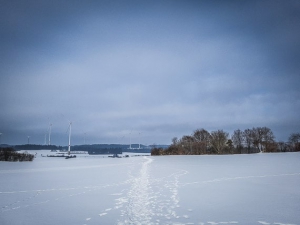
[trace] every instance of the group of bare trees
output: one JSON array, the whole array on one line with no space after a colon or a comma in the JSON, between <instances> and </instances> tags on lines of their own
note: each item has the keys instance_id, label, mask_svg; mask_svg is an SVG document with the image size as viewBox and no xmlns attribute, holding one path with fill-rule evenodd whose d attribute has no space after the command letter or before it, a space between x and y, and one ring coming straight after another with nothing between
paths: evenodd
<instances>
[{"instance_id":1,"label":"group of bare trees","mask_svg":"<svg viewBox=\"0 0 300 225\"><path fill-rule=\"evenodd\" d=\"M291 134L288 143L280 142L275 142L275 137L271 129L267 127L258 127L250 129L246 129L243 131L239 129L234 131L231 137L227 131L220 130L209 132L204 129L198 129L194 131L192 135L186 135L179 139L175 136L172 140L172 144L166 149L154 148L151 153L153 155L191 155L214 154L236 154L247 153L270 152L275 152L300 151L300 133Z\"/></svg>"},{"instance_id":2,"label":"group of bare trees","mask_svg":"<svg viewBox=\"0 0 300 225\"><path fill-rule=\"evenodd\" d=\"M300 133L292 133L289 138L289 142L288 143L293 150L294 148L294 151L300 151ZM286 148L285 143L281 142L279 142L280 146L284 148Z\"/></svg>"},{"instance_id":3,"label":"group of bare trees","mask_svg":"<svg viewBox=\"0 0 300 225\"><path fill-rule=\"evenodd\" d=\"M258 128L247 129L243 131L239 130L235 130L232 136L232 141L234 146L237 150L239 152L243 150L243 148L247 148L247 153L251 153L251 148L255 148L257 151L262 152L276 152L277 150L277 144L275 141L275 137L271 129L266 127L256 127Z\"/></svg>"},{"instance_id":4,"label":"group of bare trees","mask_svg":"<svg viewBox=\"0 0 300 225\"><path fill-rule=\"evenodd\" d=\"M34 157L34 155L26 153L20 153L14 150L13 148L8 147L6 148L0 148L0 161L11 161L15 162L20 161L33 161Z\"/></svg>"}]
</instances>

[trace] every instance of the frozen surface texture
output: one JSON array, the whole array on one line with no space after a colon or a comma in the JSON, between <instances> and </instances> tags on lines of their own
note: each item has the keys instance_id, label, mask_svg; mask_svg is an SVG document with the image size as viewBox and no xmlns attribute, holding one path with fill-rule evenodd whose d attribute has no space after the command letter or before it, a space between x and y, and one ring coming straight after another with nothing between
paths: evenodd
<instances>
[{"instance_id":1,"label":"frozen surface texture","mask_svg":"<svg viewBox=\"0 0 300 225\"><path fill-rule=\"evenodd\" d=\"M300 153L208 156L145 156L121 158L111 158L100 156L79 156L74 159L40 157L38 152L38 157L32 162L0 162L0 225L13 225L76 224L80 225L123 224L197 224L202 225L229 224L272 224L283 225L300 224Z\"/></svg>"}]
</instances>

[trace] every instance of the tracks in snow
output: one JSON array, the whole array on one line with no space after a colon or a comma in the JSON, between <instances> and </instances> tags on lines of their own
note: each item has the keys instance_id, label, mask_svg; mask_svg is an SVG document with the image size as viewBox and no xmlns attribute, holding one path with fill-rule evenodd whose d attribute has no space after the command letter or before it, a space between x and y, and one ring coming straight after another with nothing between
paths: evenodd
<instances>
[{"instance_id":1,"label":"tracks in snow","mask_svg":"<svg viewBox=\"0 0 300 225\"><path fill-rule=\"evenodd\" d=\"M62 201L69 201L68 199L81 195L83 196L94 191L97 197L106 198L103 193L103 189L109 190L104 193L113 197L108 206L105 204L99 204L99 211L88 214L84 219L84 224L100 224L109 218L113 218L114 222L117 220L117 225L125 225L130 224L141 225L145 224L149 225L160 224L200 224L204 225L227 224L241 224L237 221L219 221L195 222L193 218L193 209L186 209L180 207L179 189L186 186L190 186L200 184L206 184L238 180L258 178L290 176L299 176L300 173L292 173L269 175L247 176L228 177L216 179L202 180L186 182L181 182L180 178L188 173L188 171L182 170L163 170L164 167L160 167L162 174L155 170L155 165L152 157L143 157L133 163L122 163L122 165L130 165L125 169L129 169L128 173L129 177L125 176L125 180L121 182L109 182L106 184L101 184L92 186L84 185L76 187L45 189L10 191L1 191L0 195L19 195L18 200L13 201L4 205L0 206L2 215L6 212L16 210L20 210L30 207L39 207L55 201L57 205ZM252 224L261 224L290 225L290 224L279 222L256 221ZM105 166L83 166L79 168L96 168ZM47 193L51 193L56 197L51 199ZM72 167L65 167L63 170L76 169ZM28 170L25 172L41 171L45 170ZM104 167L119 165L120 164L110 164ZM11 170L6 173L16 172ZM113 188L113 193L109 188ZM72 190L72 194L68 193Z\"/></svg>"},{"instance_id":2,"label":"tracks in snow","mask_svg":"<svg viewBox=\"0 0 300 225\"><path fill-rule=\"evenodd\" d=\"M131 188L127 195L128 197L128 204L126 208L122 213L125 213L127 216L127 220L124 222L131 224L149 224L151 220L153 213L153 209L150 207L153 202L152 192L149 180L149 165L154 159L144 157L145 161L143 163L141 169L138 176L133 179L132 183Z\"/></svg>"},{"instance_id":3,"label":"tracks in snow","mask_svg":"<svg viewBox=\"0 0 300 225\"><path fill-rule=\"evenodd\" d=\"M162 222L167 220L171 222L172 219L177 219L184 216L177 215L175 209L180 207L179 202L178 190L179 186L179 180L180 176L185 175L187 171L180 170L176 172L160 178L151 179L151 164L153 160L152 158L144 157L144 160L138 173L132 180L132 184L130 189L128 192L126 197L119 198L117 204L124 209L121 210L121 216L125 219L118 222L118 225L129 224L143 225L144 224L159 224Z\"/></svg>"}]
</instances>

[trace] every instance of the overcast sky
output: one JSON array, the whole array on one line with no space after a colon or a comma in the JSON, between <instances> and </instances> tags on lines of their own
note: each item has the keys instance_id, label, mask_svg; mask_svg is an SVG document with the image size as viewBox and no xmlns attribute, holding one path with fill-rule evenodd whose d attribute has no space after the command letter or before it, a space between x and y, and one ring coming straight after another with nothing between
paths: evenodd
<instances>
[{"instance_id":1,"label":"overcast sky","mask_svg":"<svg viewBox=\"0 0 300 225\"><path fill-rule=\"evenodd\" d=\"M233 130L265 126L272 129L278 141L286 141L291 133L300 131L300 0L283 1L185 1L67 1L56 0L46 1L20 1L9 0L0 2L0 124L1 142L9 144L26 144L30 135L30 143L43 144L51 122L52 126L51 144L68 145L68 136L66 132L70 121L72 121L72 144L84 144L84 135L87 144L98 143L121 143L126 144L130 142L148 144L170 144L172 138L192 134L197 128L204 128L210 131L221 129L232 134Z\"/></svg>"}]
</instances>

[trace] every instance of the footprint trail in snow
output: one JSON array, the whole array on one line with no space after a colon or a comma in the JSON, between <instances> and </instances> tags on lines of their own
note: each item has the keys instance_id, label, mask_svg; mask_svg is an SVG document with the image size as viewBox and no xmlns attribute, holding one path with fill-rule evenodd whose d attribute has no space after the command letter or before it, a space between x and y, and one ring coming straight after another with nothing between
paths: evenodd
<instances>
[{"instance_id":1,"label":"footprint trail in snow","mask_svg":"<svg viewBox=\"0 0 300 225\"><path fill-rule=\"evenodd\" d=\"M178 189L179 185L179 177L187 173L186 171L179 171L165 177L152 179L150 176L151 164L153 160L152 158L144 157L144 161L138 174L132 181L131 187L127 194L127 196L116 199L116 206L122 207L121 216L123 219L118 222L119 225L126 224L158 224L162 221L176 219L181 217L176 213L175 209L179 207Z\"/></svg>"}]
</instances>

